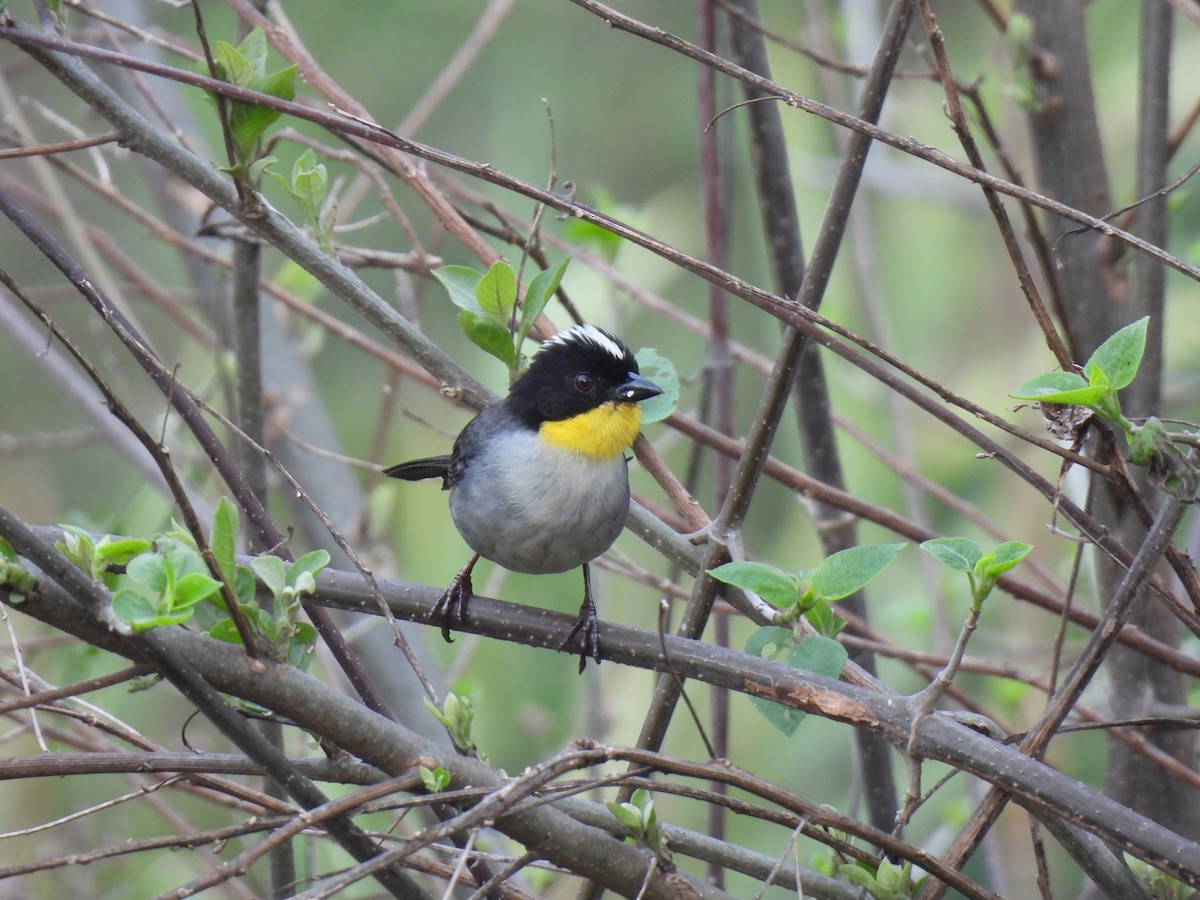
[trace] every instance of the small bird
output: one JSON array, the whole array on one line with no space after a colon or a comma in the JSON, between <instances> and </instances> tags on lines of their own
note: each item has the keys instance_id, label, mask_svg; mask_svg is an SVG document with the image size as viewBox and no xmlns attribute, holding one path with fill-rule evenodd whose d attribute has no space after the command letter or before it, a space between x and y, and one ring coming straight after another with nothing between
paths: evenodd
<instances>
[{"instance_id":1,"label":"small bird","mask_svg":"<svg viewBox=\"0 0 1200 900\"><path fill-rule=\"evenodd\" d=\"M641 421L639 402L662 393L659 387L641 375L630 349L613 335L590 324L572 326L545 341L527 369L512 385L506 398L481 412L458 435L451 454L406 462L384 470L386 475L411 481L440 477L449 493L450 513L458 530L474 554L437 601L432 615L441 621L443 638L450 642L449 626L463 623L472 591L471 571L481 556L515 572L538 574L560 573L582 566L585 590L577 621L560 649L566 649L579 634L581 673L589 655L600 662L596 608L592 597L589 563L612 546L625 524L630 500L625 452L637 437Z\"/></svg>"}]
</instances>

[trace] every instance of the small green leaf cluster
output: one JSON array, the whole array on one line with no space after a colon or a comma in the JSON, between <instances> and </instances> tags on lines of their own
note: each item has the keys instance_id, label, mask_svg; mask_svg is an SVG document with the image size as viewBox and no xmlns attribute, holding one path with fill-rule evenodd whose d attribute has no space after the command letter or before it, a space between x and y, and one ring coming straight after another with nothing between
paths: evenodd
<instances>
[{"instance_id":1,"label":"small green leaf cluster","mask_svg":"<svg viewBox=\"0 0 1200 900\"><path fill-rule=\"evenodd\" d=\"M64 538L55 544L58 551L91 578L104 584L113 594L113 615L137 632L161 626L182 624L192 619L211 637L239 644L242 639L223 601L217 598L223 582L212 577L209 568L190 533L175 522L171 530L149 539L101 537L98 541L82 529L64 525ZM242 615L251 628L294 665L306 669L317 634L312 625L298 620L301 597L315 591L315 576L331 559L325 550L312 551L289 565L273 556L254 558L250 568L236 563L238 515L226 498L220 499L208 542L223 581L231 586ZM275 599L275 615L258 605L256 574Z\"/></svg>"},{"instance_id":2,"label":"small green leaf cluster","mask_svg":"<svg viewBox=\"0 0 1200 900\"><path fill-rule=\"evenodd\" d=\"M451 775L446 769L439 767L432 769L419 765L418 770L425 790L429 793L439 793L445 790L450 785Z\"/></svg>"},{"instance_id":3,"label":"small green leaf cluster","mask_svg":"<svg viewBox=\"0 0 1200 900\"><path fill-rule=\"evenodd\" d=\"M261 28L254 28L237 48L221 40L214 45L215 78L283 100L291 100L295 97L296 67L290 66L268 73L266 69L267 49L265 35ZM233 165L225 171L255 184L261 175L275 160L271 156L256 161L258 143L267 130L281 115L279 111L248 102L229 99L226 104L229 130L234 152Z\"/></svg>"},{"instance_id":4,"label":"small green leaf cluster","mask_svg":"<svg viewBox=\"0 0 1200 900\"><path fill-rule=\"evenodd\" d=\"M277 172L269 173L279 182L300 208L307 226L312 232L322 251L333 254L333 228L337 204L328 204L328 174L326 166L319 162L315 152L309 147L298 157L293 166L290 181Z\"/></svg>"},{"instance_id":5,"label":"small green leaf cluster","mask_svg":"<svg viewBox=\"0 0 1200 900\"><path fill-rule=\"evenodd\" d=\"M846 621L834 613L832 604L858 591L883 571L906 544L900 543L854 547L830 555L812 572L789 573L764 563L742 561L728 563L708 571L713 578L755 594L779 610L777 625L760 628L750 636L745 647L746 653L782 662L793 667L835 678L840 675L847 657L844 647L834 639L846 625ZM805 712L754 696L750 701L780 731L790 736L803 720ZM799 639L793 625L802 615L817 633Z\"/></svg>"},{"instance_id":6,"label":"small green leaf cluster","mask_svg":"<svg viewBox=\"0 0 1200 900\"><path fill-rule=\"evenodd\" d=\"M1010 396L1016 399L1087 407L1102 419L1115 423L1128 433L1135 426L1122 414L1117 393L1133 381L1143 356L1149 319L1144 317L1118 331L1097 348L1083 368L1083 374L1062 371L1046 373L1024 384Z\"/></svg>"},{"instance_id":7,"label":"small green leaf cluster","mask_svg":"<svg viewBox=\"0 0 1200 900\"><path fill-rule=\"evenodd\" d=\"M852 883L864 889L873 900L900 900L914 896L924 880L912 882L912 861L905 860L896 864L884 858L877 863L861 860L839 866L838 871Z\"/></svg>"},{"instance_id":8,"label":"small green leaf cluster","mask_svg":"<svg viewBox=\"0 0 1200 900\"><path fill-rule=\"evenodd\" d=\"M211 576L201 555L190 542L171 535L159 535L151 543L151 547L130 559L125 565L123 574L118 575L112 602L114 615L138 633L153 627L181 624L192 617L196 606L219 591L222 584Z\"/></svg>"},{"instance_id":9,"label":"small green leaf cluster","mask_svg":"<svg viewBox=\"0 0 1200 900\"><path fill-rule=\"evenodd\" d=\"M54 545L58 551L91 578L104 584L113 594L113 613L136 633L158 626L179 624L191 618L197 605L220 589L220 583L210 576L203 559L182 529L156 536L152 541L135 538L116 538L106 535L97 540L81 529L64 525L64 537Z\"/></svg>"},{"instance_id":10,"label":"small green leaf cluster","mask_svg":"<svg viewBox=\"0 0 1200 900\"><path fill-rule=\"evenodd\" d=\"M1004 542L986 554L978 544L966 538L954 537L933 539L922 543L919 547L952 570L966 574L973 601L977 604L982 602L990 593L1001 575L1018 565L1032 551L1032 545L1014 541Z\"/></svg>"},{"instance_id":11,"label":"small green leaf cluster","mask_svg":"<svg viewBox=\"0 0 1200 900\"><path fill-rule=\"evenodd\" d=\"M621 803L607 802L606 806L629 833L626 842L646 847L660 856L666 852L661 826L658 819L652 795L646 789L638 789L633 793L629 802Z\"/></svg>"},{"instance_id":12,"label":"small green leaf cluster","mask_svg":"<svg viewBox=\"0 0 1200 900\"><path fill-rule=\"evenodd\" d=\"M443 266L432 273L446 289L452 302L459 308L458 321L465 335L476 345L505 364L513 378L520 370L520 348L536 321L558 288L570 260L565 259L555 267L539 272L529 283L518 321L515 312L518 296L516 274L506 261L496 261L485 274L466 266ZM514 321L516 325L515 335L511 330Z\"/></svg>"},{"instance_id":13,"label":"small green leaf cluster","mask_svg":"<svg viewBox=\"0 0 1200 900\"><path fill-rule=\"evenodd\" d=\"M474 753L477 749L471 733L474 716L474 711L469 698L448 692L443 703L443 709L439 711L433 703L426 699L425 704L431 713L446 729L455 746L463 752Z\"/></svg>"},{"instance_id":14,"label":"small green leaf cluster","mask_svg":"<svg viewBox=\"0 0 1200 900\"><path fill-rule=\"evenodd\" d=\"M709 571L710 575L718 580L754 593L781 612L777 620L782 625L803 615L819 634L834 638L846 623L835 615L830 604L853 594L879 575L894 559L906 543L854 546L830 555L812 572L787 573L773 566L757 562L730 562Z\"/></svg>"},{"instance_id":15,"label":"small green leaf cluster","mask_svg":"<svg viewBox=\"0 0 1200 900\"><path fill-rule=\"evenodd\" d=\"M1084 407L1106 421L1111 422L1125 432L1133 464L1150 467L1151 475L1166 483L1177 477L1178 484L1168 486L1189 493L1193 491L1195 478L1175 443L1177 439L1185 443L1194 443L1194 436L1172 436L1159 419L1152 416L1139 425L1126 418L1121 411L1117 393L1131 383L1136 375L1144 353L1149 317L1144 317L1119 330L1098 347L1083 368L1083 376L1073 372L1053 372L1044 374L1024 384L1010 396L1016 399Z\"/></svg>"},{"instance_id":16,"label":"small green leaf cluster","mask_svg":"<svg viewBox=\"0 0 1200 900\"><path fill-rule=\"evenodd\" d=\"M13 603L19 603L36 587L37 581L36 577L22 566L18 555L8 542L0 539L0 586L9 592L9 600Z\"/></svg>"},{"instance_id":17,"label":"small green leaf cluster","mask_svg":"<svg viewBox=\"0 0 1200 900\"><path fill-rule=\"evenodd\" d=\"M318 550L305 554L290 564L275 556L262 556L252 559L249 568L235 562L239 525L237 512L226 498L222 498L215 513L209 541L215 559L224 579L233 587L240 611L246 622L275 648L278 654L300 669L307 669L317 637L315 629L311 624L299 620L302 598L316 591L315 576L331 561L327 550ZM222 606L214 604L203 609L198 621L210 637L232 643L240 643L242 639L233 620ZM258 581L272 594L274 614L257 603Z\"/></svg>"}]
</instances>

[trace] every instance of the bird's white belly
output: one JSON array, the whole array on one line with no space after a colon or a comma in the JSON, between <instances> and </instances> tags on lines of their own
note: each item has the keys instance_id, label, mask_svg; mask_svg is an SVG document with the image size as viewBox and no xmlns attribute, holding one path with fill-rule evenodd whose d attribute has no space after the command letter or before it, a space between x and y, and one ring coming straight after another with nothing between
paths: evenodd
<instances>
[{"instance_id":1,"label":"bird's white belly","mask_svg":"<svg viewBox=\"0 0 1200 900\"><path fill-rule=\"evenodd\" d=\"M537 574L561 572L576 568L607 551L624 526L629 504L627 465L622 456L603 463L576 453L545 447L534 433L517 440L487 466L476 456L470 476L451 489L450 505L455 524L468 545L480 555L512 571ZM538 464L530 465L530 455L536 455Z\"/></svg>"}]
</instances>

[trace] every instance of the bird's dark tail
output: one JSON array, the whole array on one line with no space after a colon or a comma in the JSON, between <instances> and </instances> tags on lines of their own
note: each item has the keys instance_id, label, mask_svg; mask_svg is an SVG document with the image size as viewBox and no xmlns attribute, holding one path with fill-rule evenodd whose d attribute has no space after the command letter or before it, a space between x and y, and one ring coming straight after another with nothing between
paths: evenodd
<instances>
[{"instance_id":1,"label":"bird's dark tail","mask_svg":"<svg viewBox=\"0 0 1200 900\"><path fill-rule=\"evenodd\" d=\"M450 455L439 456L409 461L392 466L383 470L386 476L412 481L434 478L442 478L444 482L449 471Z\"/></svg>"}]
</instances>

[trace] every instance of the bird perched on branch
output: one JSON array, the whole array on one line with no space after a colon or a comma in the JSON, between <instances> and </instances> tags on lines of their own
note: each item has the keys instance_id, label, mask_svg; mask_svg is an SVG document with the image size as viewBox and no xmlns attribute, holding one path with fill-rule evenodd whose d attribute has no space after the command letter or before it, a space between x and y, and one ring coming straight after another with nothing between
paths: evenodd
<instances>
[{"instance_id":1,"label":"bird perched on branch","mask_svg":"<svg viewBox=\"0 0 1200 900\"><path fill-rule=\"evenodd\" d=\"M589 655L600 661L596 609L591 590L589 563L612 545L624 526L630 500L625 452L637 437L641 420L640 402L663 392L641 374L629 347L604 330L585 324L566 329L543 343L526 371L513 383L506 398L481 412L459 434L451 454L406 462L384 470L386 475L411 481L440 477L450 494L450 508L454 524L474 554L438 600L432 615L441 621L443 637L450 642L450 626L463 624L472 591L471 571L481 555L511 571L534 574L558 573L582 566L585 590L577 621L560 649L566 649L579 635L581 672Z\"/></svg>"}]
</instances>

